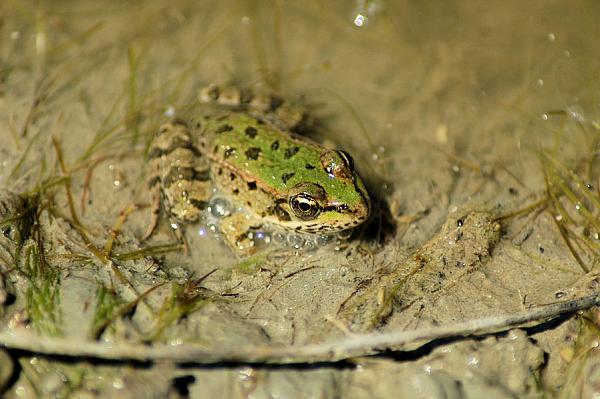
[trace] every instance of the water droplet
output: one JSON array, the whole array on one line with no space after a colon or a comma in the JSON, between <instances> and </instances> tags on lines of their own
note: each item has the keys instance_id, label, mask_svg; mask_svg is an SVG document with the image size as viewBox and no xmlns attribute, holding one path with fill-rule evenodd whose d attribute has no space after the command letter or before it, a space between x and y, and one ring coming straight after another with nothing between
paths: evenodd
<instances>
[{"instance_id":1,"label":"water droplet","mask_svg":"<svg viewBox=\"0 0 600 399\"><path fill-rule=\"evenodd\" d=\"M549 115L547 113L543 113L542 116L542 120L549 120Z\"/></svg>"},{"instance_id":2,"label":"water droplet","mask_svg":"<svg viewBox=\"0 0 600 399\"><path fill-rule=\"evenodd\" d=\"M118 377L114 379L112 385L115 389L120 390L124 388L125 384L123 379L119 377Z\"/></svg>"},{"instance_id":3,"label":"water droplet","mask_svg":"<svg viewBox=\"0 0 600 399\"><path fill-rule=\"evenodd\" d=\"M170 106L167 106L164 112L164 115L168 117L173 117L175 114L175 108L173 106L169 105Z\"/></svg>"},{"instance_id":4,"label":"water droplet","mask_svg":"<svg viewBox=\"0 0 600 399\"><path fill-rule=\"evenodd\" d=\"M358 27L361 27L367 24L368 20L368 18L362 14L360 14L360 13L356 15L354 21L354 25Z\"/></svg>"},{"instance_id":5,"label":"water droplet","mask_svg":"<svg viewBox=\"0 0 600 399\"><path fill-rule=\"evenodd\" d=\"M576 106L570 106L568 112L569 116L573 119L578 122L583 122L585 121L585 117L581 108L582 107Z\"/></svg>"},{"instance_id":6,"label":"water droplet","mask_svg":"<svg viewBox=\"0 0 600 399\"><path fill-rule=\"evenodd\" d=\"M555 293L555 298L558 299L559 299L565 296L567 294L564 292L560 291Z\"/></svg>"},{"instance_id":7,"label":"water droplet","mask_svg":"<svg viewBox=\"0 0 600 399\"><path fill-rule=\"evenodd\" d=\"M547 37L550 42L552 42L556 40L556 37L554 33L550 32L551 33L548 33Z\"/></svg>"},{"instance_id":8,"label":"water droplet","mask_svg":"<svg viewBox=\"0 0 600 399\"><path fill-rule=\"evenodd\" d=\"M544 80L540 78L536 80L536 82L538 86L542 87L544 84Z\"/></svg>"}]
</instances>

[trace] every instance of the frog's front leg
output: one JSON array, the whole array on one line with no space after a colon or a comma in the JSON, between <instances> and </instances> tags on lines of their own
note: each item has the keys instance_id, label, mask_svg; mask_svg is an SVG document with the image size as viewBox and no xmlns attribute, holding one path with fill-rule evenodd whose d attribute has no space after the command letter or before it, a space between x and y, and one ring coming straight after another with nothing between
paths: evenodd
<instances>
[{"instance_id":1,"label":"frog's front leg","mask_svg":"<svg viewBox=\"0 0 600 399\"><path fill-rule=\"evenodd\" d=\"M246 256L251 255L256 252L257 248L255 243L251 236L251 231L260 227L260 222L255 219L244 214L237 212L224 217L219 224L220 230L224 241L234 252L240 256Z\"/></svg>"}]
</instances>

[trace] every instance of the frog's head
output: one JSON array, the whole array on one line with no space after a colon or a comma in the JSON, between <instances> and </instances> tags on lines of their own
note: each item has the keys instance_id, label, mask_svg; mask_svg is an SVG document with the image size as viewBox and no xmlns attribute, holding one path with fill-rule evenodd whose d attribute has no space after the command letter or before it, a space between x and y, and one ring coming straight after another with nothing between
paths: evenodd
<instances>
[{"instance_id":1,"label":"frog's head","mask_svg":"<svg viewBox=\"0 0 600 399\"><path fill-rule=\"evenodd\" d=\"M287 201L279 204L289 219L285 224L296 230L313 233L342 231L357 226L366 220L370 213L370 198L362 181L355 170L353 160L345 151L326 150L320 155L321 167L317 178L307 179L293 186L287 193Z\"/></svg>"}]
</instances>

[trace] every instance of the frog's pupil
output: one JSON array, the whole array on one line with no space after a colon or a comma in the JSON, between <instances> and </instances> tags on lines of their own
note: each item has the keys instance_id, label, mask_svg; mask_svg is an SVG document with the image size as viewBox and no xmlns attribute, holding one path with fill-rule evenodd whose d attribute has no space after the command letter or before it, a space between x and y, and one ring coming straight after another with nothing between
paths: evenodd
<instances>
[{"instance_id":1,"label":"frog's pupil","mask_svg":"<svg viewBox=\"0 0 600 399\"><path fill-rule=\"evenodd\" d=\"M310 220L314 218L319 212L319 206L317 202L312 197L304 193L302 193L295 196L290 199L290 204L296 215L301 218L305 220Z\"/></svg>"}]
</instances>

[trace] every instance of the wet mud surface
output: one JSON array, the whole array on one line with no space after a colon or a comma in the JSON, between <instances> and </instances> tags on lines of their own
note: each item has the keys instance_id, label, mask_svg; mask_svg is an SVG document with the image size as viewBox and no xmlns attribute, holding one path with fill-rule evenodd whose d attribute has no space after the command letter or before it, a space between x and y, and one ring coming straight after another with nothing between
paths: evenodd
<instances>
[{"instance_id":1,"label":"wet mud surface","mask_svg":"<svg viewBox=\"0 0 600 399\"><path fill-rule=\"evenodd\" d=\"M0 312L0 387L8 398L168 397L172 398L363 397L449 398L588 397L598 392L597 309L538 320L516 328L397 346L371 347L361 356L346 356L343 344L333 353L334 362L303 354L293 361L294 350L374 334L431 328L521 312L597 293L600 244L600 107L598 44L600 7L594 2L524 4L520 2L467 2L432 5L408 1L326 2L246 1L112 2L58 1L46 3L5 0L0 6ZM272 243L250 257L237 257L204 222L183 228L190 250L186 255L164 214L154 235L143 241L150 216L146 166L150 144L162 122L196 112L198 91L210 83L231 84L276 94L307 109L310 123L302 129L314 140L350 152L373 197L373 218L347 240L331 240L310 250ZM217 356L182 361L187 347ZM289 350L290 358L268 359L268 348ZM219 357L217 353L241 349L248 357ZM154 348L162 349L160 362L145 354ZM99 350L117 348L104 357Z\"/></svg>"}]
</instances>

